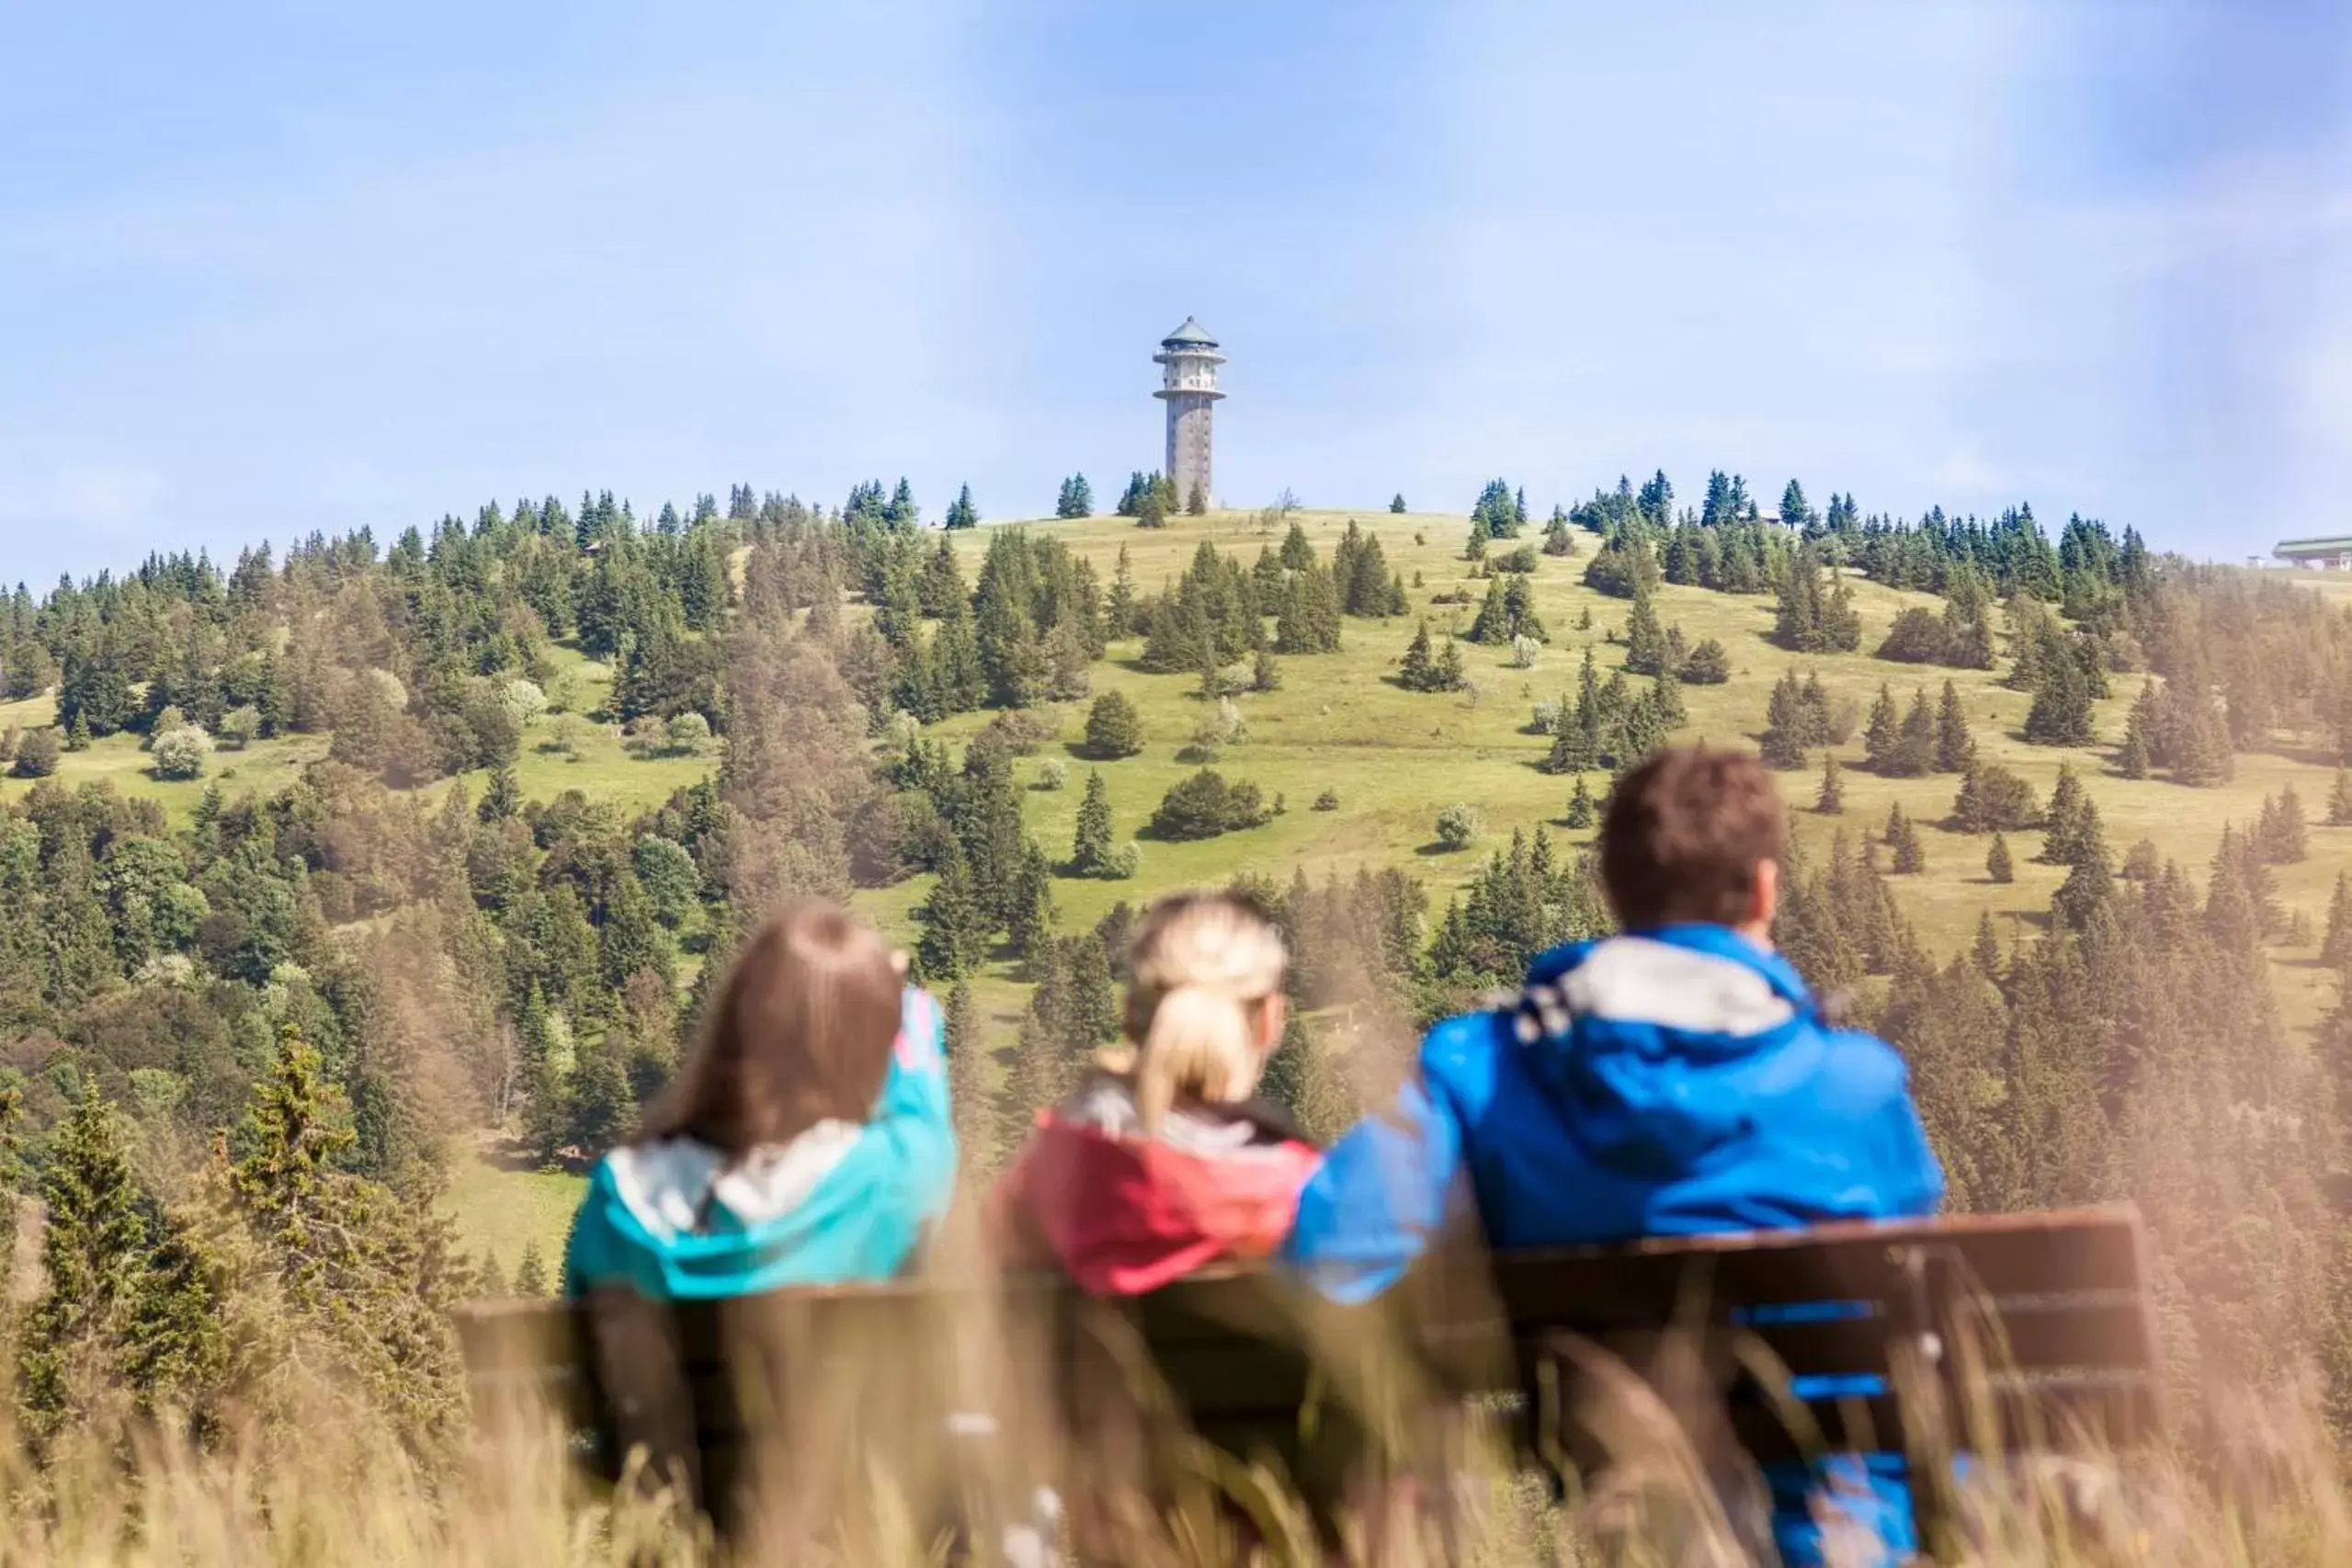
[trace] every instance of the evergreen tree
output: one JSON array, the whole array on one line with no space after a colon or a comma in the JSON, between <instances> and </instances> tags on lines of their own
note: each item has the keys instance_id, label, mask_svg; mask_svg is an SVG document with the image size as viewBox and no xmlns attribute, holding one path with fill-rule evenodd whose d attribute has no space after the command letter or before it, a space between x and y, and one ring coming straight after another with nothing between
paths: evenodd
<instances>
[{"instance_id":1,"label":"evergreen tree","mask_svg":"<svg viewBox=\"0 0 2352 1568\"><path fill-rule=\"evenodd\" d=\"M960 486L957 498L949 506L943 519L943 527L949 530L961 530L975 528L979 520L969 484Z\"/></svg>"},{"instance_id":2,"label":"evergreen tree","mask_svg":"<svg viewBox=\"0 0 2352 1568\"><path fill-rule=\"evenodd\" d=\"M1626 653L1623 667L1631 673L1656 676L1669 666L1665 632L1656 615L1650 592L1645 586L1636 589L1625 632Z\"/></svg>"},{"instance_id":3,"label":"evergreen tree","mask_svg":"<svg viewBox=\"0 0 2352 1568\"><path fill-rule=\"evenodd\" d=\"M1866 761L1872 769L1883 775L1892 775L1898 771L1903 747L1903 731L1901 714L1889 686L1883 682L1869 714L1864 734Z\"/></svg>"},{"instance_id":4,"label":"evergreen tree","mask_svg":"<svg viewBox=\"0 0 2352 1568\"><path fill-rule=\"evenodd\" d=\"M1843 811L1842 780L1838 763L1833 753L1824 752L1822 775L1814 810L1824 816L1841 814Z\"/></svg>"},{"instance_id":5,"label":"evergreen tree","mask_svg":"<svg viewBox=\"0 0 2352 1568\"><path fill-rule=\"evenodd\" d=\"M594 1047L583 1051L570 1084L567 1096L570 1123L567 1133L569 1144L594 1157L626 1142L634 1131L639 1109L628 1072L626 1042L616 1030L611 1030Z\"/></svg>"},{"instance_id":6,"label":"evergreen tree","mask_svg":"<svg viewBox=\"0 0 2352 1568\"><path fill-rule=\"evenodd\" d=\"M2025 737L2035 744L2081 746L2091 744L2095 738L2092 693L2080 659L2062 647L2042 660L2035 687L2035 696L2024 727Z\"/></svg>"},{"instance_id":7,"label":"evergreen tree","mask_svg":"<svg viewBox=\"0 0 2352 1568\"><path fill-rule=\"evenodd\" d=\"M2340 767L2335 773L2326 822L2331 826L2352 825L2352 773Z\"/></svg>"},{"instance_id":8,"label":"evergreen tree","mask_svg":"<svg viewBox=\"0 0 2352 1568\"><path fill-rule=\"evenodd\" d=\"M2274 865L2298 864L2308 857L2308 829L2302 804L2291 782L2286 783L2278 796L2265 798L2257 832L2260 858Z\"/></svg>"},{"instance_id":9,"label":"evergreen tree","mask_svg":"<svg viewBox=\"0 0 2352 1568\"><path fill-rule=\"evenodd\" d=\"M1883 839L1891 851L1892 870L1897 874L1917 874L1926 870L1925 849L1916 823L1903 812L1899 803L1891 808Z\"/></svg>"},{"instance_id":10,"label":"evergreen tree","mask_svg":"<svg viewBox=\"0 0 2352 1568\"><path fill-rule=\"evenodd\" d=\"M1434 655L1428 624L1425 618L1420 623L1400 663L1399 682L1405 689L1424 692L1446 689L1438 684L1438 665Z\"/></svg>"},{"instance_id":11,"label":"evergreen tree","mask_svg":"<svg viewBox=\"0 0 2352 1568\"><path fill-rule=\"evenodd\" d=\"M114 1109L100 1096L95 1079L85 1079L77 1100L57 1131L41 1187L46 1217L42 1244L43 1288L26 1325L19 1351L19 1410L25 1436L37 1457L44 1455L69 1422L97 1415L91 1404L120 1373L150 1258L146 1230L138 1210L142 1199Z\"/></svg>"},{"instance_id":12,"label":"evergreen tree","mask_svg":"<svg viewBox=\"0 0 2352 1568\"><path fill-rule=\"evenodd\" d=\"M1261 622L1258 640L1254 650L1250 690L1262 693L1278 690L1280 679L1272 644L1265 638Z\"/></svg>"},{"instance_id":13,"label":"evergreen tree","mask_svg":"<svg viewBox=\"0 0 2352 1568\"><path fill-rule=\"evenodd\" d=\"M1903 722L1896 752L1887 771L1902 777L1921 777L1935 769L1937 758L1937 725L1923 689L1915 689L1915 697Z\"/></svg>"},{"instance_id":14,"label":"evergreen tree","mask_svg":"<svg viewBox=\"0 0 2352 1568\"><path fill-rule=\"evenodd\" d=\"M950 841L940 857L937 880L926 903L915 912L922 929L916 951L926 979L938 983L951 983L969 973L984 958L989 936L995 927L973 883L971 869L961 846Z\"/></svg>"},{"instance_id":15,"label":"evergreen tree","mask_svg":"<svg viewBox=\"0 0 2352 1568\"><path fill-rule=\"evenodd\" d=\"M1597 805L1583 776L1579 774L1576 778L1568 801L1564 823L1572 830L1585 830L1593 826L1596 818Z\"/></svg>"},{"instance_id":16,"label":"evergreen tree","mask_svg":"<svg viewBox=\"0 0 2352 1568\"><path fill-rule=\"evenodd\" d=\"M2096 808L2086 801L2069 875L2052 900L2052 913L2065 926L2078 931L2087 929L2097 914L2107 907L2113 895L2112 863Z\"/></svg>"},{"instance_id":17,"label":"evergreen tree","mask_svg":"<svg viewBox=\"0 0 2352 1568\"><path fill-rule=\"evenodd\" d=\"M1204 484L1197 477L1186 502L1186 510L1189 515L1198 516L1204 515L1209 509L1209 502Z\"/></svg>"},{"instance_id":18,"label":"evergreen tree","mask_svg":"<svg viewBox=\"0 0 2352 1568\"><path fill-rule=\"evenodd\" d=\"M519 782L511 765L502 763L492 769L483 796L476 809L479 819L486 824L508 820L521 812L524 801Z\"/></svg>"},{"instance_id":19,"label":"evergreen tree","mask_svg":"<svg viewBox=\"0 0 2352 1568\"><path fill-rule=\"evenodd\" d=\"M1391 513L1396 515L1403 515L1408 510L1402 494L1398 493L1392 498L1389 507Z\"/></svg>"},{"instance_id":20,"label":"evergreen tree","mask_svg":"<svg viewBox=\"0 0 2352 1568\"><path fill-rule=\"evenodd\" d=\"M2334 884L2319 958L2323 963L2341 972L2352 967L2352 875L2339 871Z\"/></svg>"},{"instance_id":21,"label":"evergreen tree","mask_svg":"<svg viewBox=\"0 0 2352 1568\"><path fill-rule=\"evenodd\" d=\"M513 1281L512 1293L517 1299L528 1300L544 1298L552 1292L546 1265L538 1243L535 1239L527 1242Z\"/></svg>"},{"instance_id":22,"label":"evergreen tree","mask_svg":"<svg viewBox=\"0 0 2352 1568\"><path fill-rule=\"evenodd\" d=\"M1935 770L1943 773L1964 773L1973 757L1975 748L1966 715L1954 682L1946 679L1937 714Z\"/></svg>"},{"instance_id":23,"label":"evergreen tree","mask_svg":"<svg viewBox=\"0 0 2352 1568\"><path fill-rule=\"evenodd\" d=\"M1991 915L1988 910L1982 912L1971 946L1971 961L1979 973L1988 980L1998 981L2001 973L2001 951ZM1992 879L1997 882L2007 881L2004 873L1994 872Z\"/></svg>"},{"instance_id":24,"label":"evergreen tree","mask_svg":"<svg viewBox=\"0 0 2352 1568\"><path fill-rule=\"evenodd\" d=\"M1097 696L1089 709L1085 735L1088 755L1103 760L1114 760L1140 754L1144 743L1140 712L1131 699L1120 691L1109 691Z\"/></svg>"},{"instance_id":25,"label":"evergreen tree","mask_svg":"<svg viewBox=\"0 0 2352 1568\"><path fill-rule=\"evenodd\" d=\"M959 1150L966 1170L978 1175L994 1170L1002 1155L993 1089L976 1008L969 985L960 979L949 992L946 1006L944 1033L949 1081L949 1098Z\"/></svg>"},{"instance_id":26,"label":"evergreen tree","mask_svg":"<svg viewBox=\"0 0 2352 1568\"><path fill-rule=\"evenodd\" d=\"M2070 765L2062 764L2049 803L2041 860L2048 864L2078 864L2084 850L2085 827L2094 809Z\"/></svg>"},{"instance_id":27,"label":"evergreen tree","mask_svg":"<svg viewBox=\"0 0 2352 1568\"><path fill-rule=\"evenodd\" d=\"M1050 940L1054 915L1050 868L1043 850L1032 840L1027 843L1016 866L1012 884L1006 893L1004 925L1012 951L1024 959L1033 956L1041 943Z\"/></svg>"},{"instance_id":28,"label":"evergreen tree","mask_svg":"<svg viewBox=\"0 0 2352 1568\"><path fill-rule=\"evenodd\" d=\"M2153 681L2143 681L2127 722L2118 758L2119 772L2128 779L2144 779L2150 776L2155 758L2155 738L2162 722Z\"/></svg>"},{"instance_id":29,"label":"evergreen tree","mask_svg":"<svg viewBox=\"0 0 2352 1568\"><path fill-rule=\"evenodd\" d=\"M1988 851L1985 865L1988 877L1995 884L2008 884L2014 881L2014 869L2012 856L2004 835L1996 833Z\"/></svg>"},{"instance_id":30,"label":"evergreen tree","mask_svg":"<svg viewBox=\"0 0 2352 1568\"><path fill-rule=\"evenodd\" d=\"M1114 866L1114 823L1107 788L1099 771L1090 771L1077 815L1070 864L1073 875L1097 877L1110 875Z\"/></svg>"}]
</instances>

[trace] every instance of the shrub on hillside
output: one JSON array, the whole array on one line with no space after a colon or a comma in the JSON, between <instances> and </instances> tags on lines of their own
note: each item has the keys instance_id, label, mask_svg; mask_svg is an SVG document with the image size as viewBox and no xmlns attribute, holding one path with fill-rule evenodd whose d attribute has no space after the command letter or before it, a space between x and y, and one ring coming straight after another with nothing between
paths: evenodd
<instances>
[{"instance_id":1,"label":"shrub on hillside","mask_svg":"<svg viewBox=\"0 0 2352 1568\"><path fill-rule=\"evenodd\" d=\"M518 730L546 714L551 704L546 693L537 683L524 677L516 677L505 681L498 690L499 700Z\"/></svg>"},{"instance_id":2,"label":"shrub on hillside","mask_svg":"<svg viewBox=\"0 0 2352 1568\"><path fill-rule=\"evenodd\" d=\"M699 711L689 710L677 714L669 720L665 729L665 743L672 753L682 756L699 756L708 749L713 737L709 720Z\"/></svg>"},{"instance_id":3,"label":"shrub on hillside","mask_svg":"<svg viewBox=\"0 0 2352 1568\"><path fill-rule=\"evenodd\" d=\"M1716 685L1727 683L1731 673L1727 653L1719 641L1709 637L1697 644L1683 660L1678 673L1682 683L1696 685Z\"/></svg>"},{"instance_id":4,"label":"shrub on hillside","mask_svg":"<svg viewBox=\"0 0 2352 1568\"><path fill-rule=\"evenodd\" d=\"M1035 754L1040 747L1055 738L1059 732L1058 723L1050 716L1028 710L1011 710L998 713L975 737L977 743L1001 744L1010 756L1025 757Z\"/></svg>"},{"instance_id":5,"label":"shrub on hillside","mask_svg":"<svg viewBox=\"0 0 2352 1568\"><path fill-rule=\"evenodd\" d=\"M1953 824L1963 832L2016 831L2035 826L2040 815L2030 783L2000 765L1974 763L1964 772L1952 811Z\"/></svg>"},{"instance_id":6,"label":"shrub on hillside","mask_svg":"<svg viewBox=\"0 0 2352 1568\"><path fill-rule=\"evenodd\" d=\"M1460 850L1468 847L1476 838L1479 826L1478 814L1473 807L1459 803L1442 810L1436 820L1437 841L1449 850Z\"/></svg>"},{"instance_id":7,"label":"shrub on hillside","mask_svg":"<svg viewBox=\"0 0 2352 1568\"><path fill-rule=\"evenodd\" d=\"M153 771L157 778L177 780L193 779L202 773L206 760L213 750L211 737L196 725L183 723L158 734L153 744Z\"/></svg>"},{"instance_id":8,"label":"shrub on hillside","mask_svg":"<svg viewBox=\"0 0 2352 1568\"><path fill-rule=\"evenodd\" d=\"M14 774L20 778L40 778L51 777L57 770L62 746L56 731L52 726L28 731L18 742L14 761Z\"/></svg>"},{"instance_id":9,"label":"shrub on hillside","mask_svg":"<svg viewBox=\"0 0 2352 1568\"><path fill-rule=\"evenodd\" d=\"M249 705L229 708L222 716L218 728L218 737L222 744L233 749L243 750L257 736L261 724L259 710Z\"/></svg>"},{"instance_id":10,"label":"shrub on hillside","mask_svg":"<svg viewBox=\"0 0 2352 1568\"><path fill-rule=\"evenodd\" d=\"M1208 839L1225 833L1260 825L1268 818L1259 789L1250 782L1230 782L1214 770L1204 768L1170 788L1150 820L1149 830L1159 838L1179 841Z\"/></svg>"},{"instance_id":11,"label":"shrub on hillside","mask_svg":"<svg viewBox=\"0 0 2352 1568\"><path fill-rule=\"evenodd\" d=\"M1880 660L1918 664L1942 664L1950 662L1951 640L1941 618L1924 608L1913 607L1900 613L1874 655Z\"/></svg>"},{"instance_id":12,"label":"shrub on hillside","mask_svg":"<svg viewBox=\"0 0 2352 1568\"><path fill-rule=\"evenodd\" d=\"M1137 755L1143 749L1144 740L1140 714L1131 699L1120 691L1109 691L1096 698L1088 710L1085 736L1088 754L1102 760L1114 760Z\"/></svg>"}]
</instances>

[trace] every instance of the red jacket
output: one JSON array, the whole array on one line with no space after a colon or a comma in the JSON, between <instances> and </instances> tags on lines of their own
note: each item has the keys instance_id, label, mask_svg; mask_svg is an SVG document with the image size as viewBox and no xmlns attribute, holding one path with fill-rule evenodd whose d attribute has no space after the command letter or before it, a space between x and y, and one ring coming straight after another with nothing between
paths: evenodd
<instances>
[{"instance_id":1,"label":"red jacket","mask_svg":"<svg viewBox=\"0 0 2352 1568\"><path fill-rule=\"evenodd\" d=\"M1039 1114L1038 1131L991 1195L992 1221L1006 1262L1012 1267L1056 1267L1093 1295L1143 1294L1218 1261L1267 1256L1290 1230L1300 1190L1323 1156L1271 1107L1183 1105L1171 1111L1155 1137L1144 1137L1135 1120L1131 1090L1124 1078L1096 1074L1059 1108Z\"/></svg>"}]
</instances>

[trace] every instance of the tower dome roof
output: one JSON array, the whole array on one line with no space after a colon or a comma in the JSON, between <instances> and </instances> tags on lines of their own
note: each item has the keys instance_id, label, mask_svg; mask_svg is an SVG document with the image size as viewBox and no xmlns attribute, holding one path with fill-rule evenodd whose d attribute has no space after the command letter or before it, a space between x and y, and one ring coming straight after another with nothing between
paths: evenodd
<instances>
[{"instance_id":1,"label":"tower dome roof","mask_svg":"<svg viewBox=\"0 0 2352 1568\"><path fill-rule=\"evenodd\" d=\"M1213 348L1218 347L1218 341L1204 329L1194 317L1188 315L1181 325L1161 341L1164 347L1200 347Z\"/></svg>"}]
</instances>

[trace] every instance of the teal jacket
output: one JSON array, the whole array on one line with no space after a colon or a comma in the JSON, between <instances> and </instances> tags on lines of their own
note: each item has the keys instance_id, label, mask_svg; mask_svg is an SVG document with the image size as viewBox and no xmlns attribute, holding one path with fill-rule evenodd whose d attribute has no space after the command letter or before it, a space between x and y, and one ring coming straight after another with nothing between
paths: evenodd
<instances>
[{"instance_id":1,"label":"teal jacket","mask_svg":"<svg viewBox=\"0 0 2352 1568\"><path fill-rule=\"evenodd\" d=\"M867 1122L822 1122L785 1145L761 1149L722 1170L720 1152L689 1138L668 1139L616 1148L597 1165L564 1256L565 1294L621 1286L653 1300L705 1300L741 1296L788 1287L883 1280L900 1274L949 1200L958 1163L945 1081L940 1009L927 994L910 988L905 994L901 1030L877 1105Z\"/></svg>"}]
</instances>

